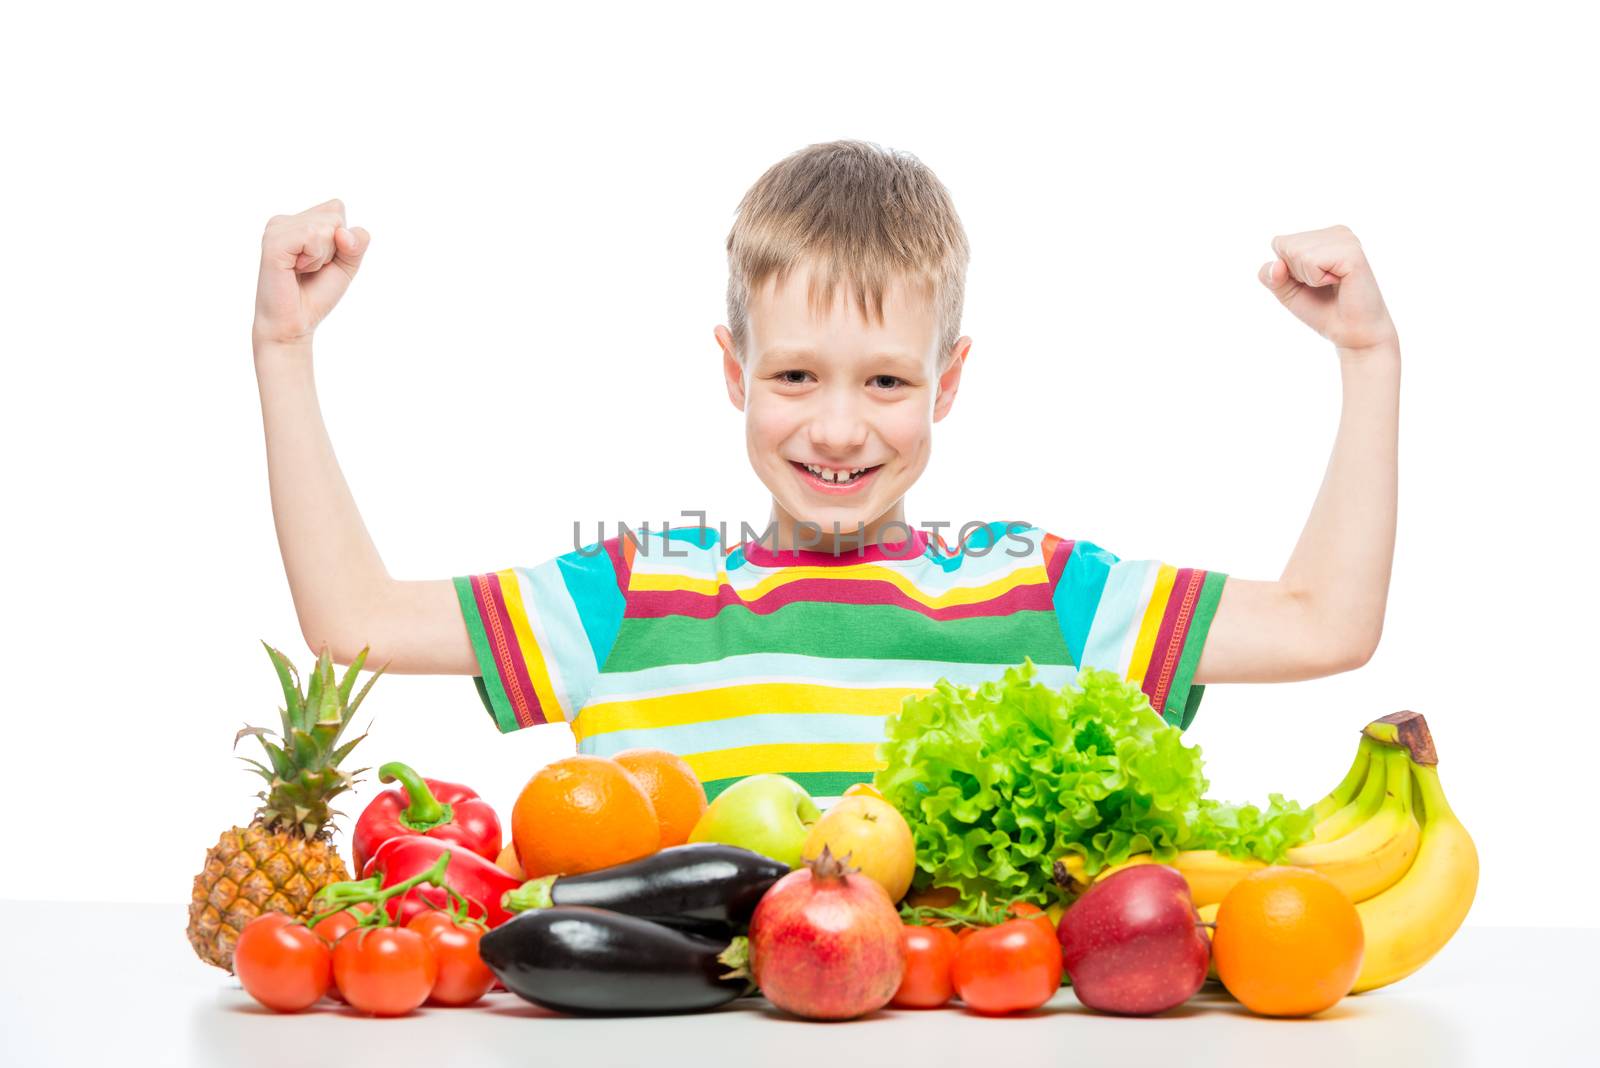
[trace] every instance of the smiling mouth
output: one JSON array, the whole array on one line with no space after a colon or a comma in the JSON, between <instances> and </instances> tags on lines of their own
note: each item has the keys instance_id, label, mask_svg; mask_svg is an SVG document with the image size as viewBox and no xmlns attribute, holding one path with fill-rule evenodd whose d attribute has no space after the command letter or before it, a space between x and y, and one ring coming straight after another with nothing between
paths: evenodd
<instances>
[{"instance_id":1,"label":"smiling mouth","mask_svg":"<svg viewBox=\"0 0 1600 1068\"><path fill-rule=\"evenodd\" d=\"M833 486L848 486L868 477L882 465L874 465L860 468L846 469L825 468L796 461L789 461L793 466L822 483Z\"/></svg>"}]
</instances>

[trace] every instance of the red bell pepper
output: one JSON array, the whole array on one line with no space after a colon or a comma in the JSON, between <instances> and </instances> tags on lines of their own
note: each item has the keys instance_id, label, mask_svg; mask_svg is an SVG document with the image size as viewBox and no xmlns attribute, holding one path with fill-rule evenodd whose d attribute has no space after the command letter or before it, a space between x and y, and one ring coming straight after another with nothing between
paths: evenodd
<instances>
[{"instance_id":1,"label":"red bell pepper","mask_svg":"<svg viewBox=\"0 0 1600 1068\"><path fill-rule=\"evenodd\" d=\"M403 786L380 793L363 811L352 832L352 849L357 870L361 870L384 842L401 835L423 835L455 844L490 861L496 860L502 848L502 830L494 809L467 786L421 777L407 765L393 761L379 768L379 780L385 783L399 781Z\"/></svg>"},{"instance_id":2,"label":"red bell pepper","mask_svg":"<svg viewBox=\"0 0 1600 1068\"><path fill-rule=\"evenodd\" d=\"M434 838L409 835L392 838L381 845L362 870L362 880L377 880L376 889L385 889L428 871L448 849L451 854L444 873L444 880L450 889L469 901L469 915L485 920L492 928L513 916L501 906L502 895L522 885L520 881L489 861ZM447 891L424 883L384 901L391 919L402 925L431 907L449 909L453 903Z\"/></svg>"}]
</instances>

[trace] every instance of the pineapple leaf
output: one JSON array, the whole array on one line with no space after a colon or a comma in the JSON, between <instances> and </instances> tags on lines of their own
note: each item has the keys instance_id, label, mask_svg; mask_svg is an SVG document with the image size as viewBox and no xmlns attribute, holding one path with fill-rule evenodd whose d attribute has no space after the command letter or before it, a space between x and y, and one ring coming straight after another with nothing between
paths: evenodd
<instances>
[{"instance_id":1,"label":"pineapple leaf","mask_svg":"<svg viewBox=\"0 0 1600 1068\"><path fill-rule=\"evenodd\" d=\"M285 696L286 708L284 712L289 717L289 721L298 722L302 714L302 701L298 672L292 663L280 652L263 641L263 645L268 651L273 663Z\"/></svg>"},{"instance_id":2,"label":"pineapple leaf","mask_svg":"<svg viewBox=\"0 0 1600 1068\"><path fill-rule=\"evenodd\" d=\"M340 689L333 671L331 659L325 646L318 664L318 672L321 679L320 698L314 709L317 724L343 724L343 702Z\"/></svg>"},{"instance_id":3,"label":"pineapple leaf","mask_svg":"<svg viewBox=\"0 0 1600 1068\"><path fill-rule=\"evenodd\" d=\"M309 767L321 764L327 752L326 747L315 733L296 728L293 733L293 738L296 755L296 764L302 767Z\"/></svg>"},{"instance_id":4,"label":"pineapple leaf","mask_svg":"<svg viewBox=\"0 0 1600 1068\"><path fill-rule=\"evenodd\" d=\"M307 686L302 716L300 718L300 726L309 729L320 707L322 695L323 679L319 663L311 672Z\"/></svg>"},{"instance_id":5,"label":"pineapple leaf","mask_svg":"<svg viewBox=\"0 0 1600 1068\"><path fill-rule=\"evenodd\" d=\"M240 756L236 758L251 765L257 772L270 782L275 778L274 772L260 761L247 757Z\"/></svg>"},{"instance_id":6,"label":"pineapple leaf","mask_svg":"<svg viewBox=\"0 0 1600 1068\"><path fill-rule=\"evenodd\" d=\"M288 776L290 767L290 759L281 748L266 740L273 732L263 728L247 726L236 734L234 746L237 746L238 741L247 736L255 736L268 754L276 773L280 776Z\"/></svg>"},{"instance_id":7,"label":"pineapple leaf","mask_svg":"<svg viewBox=\"0 0 1600 1068\"><path fill-rule=\"evenodd\" d=\"M339 685L339 692L341 704L348 704L355 680L369 653L370 646L365 646L350 663L343 679Z\"/></svg>"},{"instance_id":8,"label":"pineapple leaf","mask_svg":"<svg viewBox=\"0 0 1600 1068\"><path fill-rule=\"evenodd\" d=\"M235 749L239 741L245 737L250 736L264 737L271 736L272 732L265 728L247 726L237 732L233 745Z\"/></svg>"},{"instance_id":9,"label":"pineapple leaf","mask_svg":"<svg viewBox=\"0 0 1600 1068\"><path fill-rule=\"evenodd\" d=\"M374 683L387 669L388 664L386 663L370 675L367 681L355 698L347 707L347 716L352 717Z\"/></svg>"},{"instance_id":10,"label":"pineapple leaf","mask_svg":"<svg viewBox=\"0 0 1600 1068\"><path fill-rule=\"evenodd\" d=\"M337 771L337 766L345 759L357 744L368 735L364 733L334 751L329 758L329 762Z\"/></svg>"},{"instance_id":11,"label":"pineapple leaf","mask_svg":"<svg viewBox=\"0 0 1600 1068\"><path fill-rule=\"evenodd\" d=\"M287 778L292 772L292 764L289 757L282 748L263 739L259 739L266 750L277 775L281 778Z\"/></svg>"}]
</instances>

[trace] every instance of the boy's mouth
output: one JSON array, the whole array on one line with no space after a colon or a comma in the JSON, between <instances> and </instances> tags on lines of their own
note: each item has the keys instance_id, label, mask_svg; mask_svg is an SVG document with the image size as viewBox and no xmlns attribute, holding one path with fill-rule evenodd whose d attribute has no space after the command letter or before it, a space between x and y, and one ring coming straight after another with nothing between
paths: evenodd
<instances>
[{"instance_id":1,"label":"boy's mouth","mask_svg":"<svg viewBox=\"0 0 1600 1068\"><path fill-rule=\"evenodd\" d=\"M853 491L872 478L881 465L852 469L837 469L814 466L791 460L791 465L798 471L803 481L820 492L835 494Z\"/></svg>"}]
</instances>

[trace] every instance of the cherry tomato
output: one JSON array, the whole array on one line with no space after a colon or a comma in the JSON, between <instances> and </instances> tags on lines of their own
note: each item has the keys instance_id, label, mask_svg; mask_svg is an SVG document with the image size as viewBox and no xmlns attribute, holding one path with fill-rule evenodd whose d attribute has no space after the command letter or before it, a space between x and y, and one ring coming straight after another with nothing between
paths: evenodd
<instances>
[{"instance_id":1,"label":"cherry tomato","mask_svg":"<svg viewBox=\"0 0 1600 1068\"><path fill-rule=\"evenodd\" d=\"M1046 912L1037 905L1027 902L1018 901L1011 904L1008 908L1009 915L1018 919L1030 919L1040 924L1043 931L1053 940L1057 940L1057 925Z\"/></svg>"},{"instance_id":2,"label":"cherry tomato","mask_svg":"<svg viewBox=\"0 0 1600 1068\"><path fill-rule=\"evenodd\" d=\"M437 966L431 949L421 933L403 928L387 926L360 929L341 939L333 953L334 976L340 990L353 1008L378 1016L398 1016L411 1012L427 999L437 977Z\"/></svg>"},{"instance_id":3,"label":"cherry tomato","mask_svg":"<svg viewBox=\"0 0 1600 1068\"><path fill-rule=\"evenodd\" d=\"M326 945L304 924L295 923L283 912L268 912L251 921L241 932L235 947L233 965L235 974L246 992L267 1007L279 1012L300 1012L314 1004L327 992L331 978L330 954Z\"/></svg>"},{"instance_id":4,"label":"cherry tomato","mask_svg":"<svg viewBox=\"0 0 1600 1068\"><path fill-rule=\"evenodd\" d=\"M999 1015L1030 1010L1045 1004L1059 989L1064 968L1059 942L1036 917L1023 916L975 932L962 942L952 972L956 992L971 1010L986 1015Z\"/></svg>"},{"instance_id":5,"label":"cherry tomato","mask_svg":"<svg viewBox=\"0 0 1600 1068\"><path fill-rule=\"evenodd\" d=\"M437 964L437 977L428 999L430 1003L451 1006L463 1006L478 1001L495 984L496 976L483 962L479 954L479 942L486 928L478 923L457 924L444 910L431 910L417 915L406 926L422 935L432 951Z\"/></svg>"},{"instance_id":6,"label":"cherry tomato","mask_svg":"<svg viewBox=\"0 0 1600 1068\"><path fill-rule=\"evenodd\" d=\"M341 938L358 926L358 918L347 908L325 918L311 928L330 948L330 954ZM335 983L331 983L327 995L340 1002L347 1001ZM352 907L358 912L369 913L375 908L371 903L363 902Z\"/></svg>"},{"instance_id":7,"label":"cherry tomato","mask_svg":"<svg viewBox=\"0 0 1600 1068\"><path fill-rule=\"evenodd\" d=\"M902 930L902 942L905 949L905 968L901 984L891 1001L894 1006L906 1008L937 1008L946 1004L954 994L952 967L959 948L958 936L948 927L922 926L906 924Z\"/></svg>"}]
</instances>

